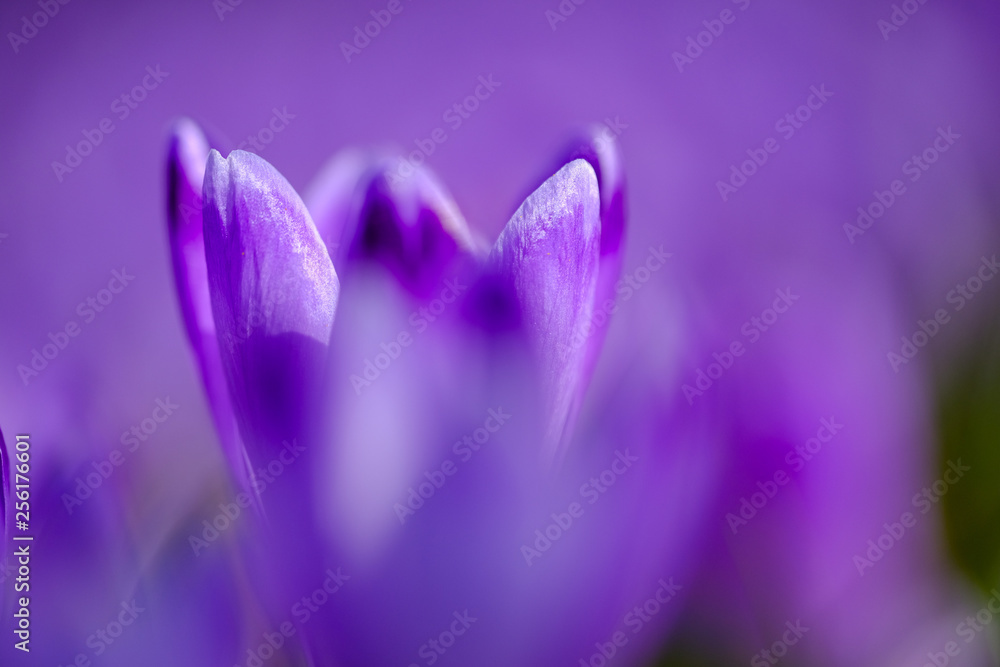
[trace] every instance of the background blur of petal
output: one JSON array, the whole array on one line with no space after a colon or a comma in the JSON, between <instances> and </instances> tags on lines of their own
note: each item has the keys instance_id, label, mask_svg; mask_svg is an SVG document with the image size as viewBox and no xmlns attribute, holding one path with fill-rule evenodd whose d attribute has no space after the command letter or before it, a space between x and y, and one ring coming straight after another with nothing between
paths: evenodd
<instances>
[{"instance_id":1,"label":"background blur of petal","mask_svg":"<svg viewBox=\"0 0 1000 667\"><path fill-rule=\"evenodd\" d=\"M826 629L796 658L809 664L849 664L842 642L858 640L869 654L904 664L908 636L861 642L870 633L893 631L855 613L873 600L852 588L884 574L877 596L939 650L966 611L1000 583L1000 282L989 282L960 311L946 298L1000 249L1000 7L989 1L911 3L919 9L885 39L877 23L890 18L892 2L402 1L403 11L347 63L339 45L388 3L255 1L70 2L15 51L6 37L0 50L0 422L9 443L16 433L31 433L36 463L48 471L34 483L44 511L90 546L81 550L77 570L100 594L77 588L65 604L80 610L40 652L52 662L69 661L88 636L136 594L138 575L103 570L106 557L156 575L140 586L142 598L176 613L174 630L191 633L191 655L220 664L239 660L222 646L244 646L240 632L260 632L253 610L243 603L239 576L217 555L192 568L185 540L227 494L224 466L173 288L165 225L164 160L168 130L178 116L193 117L225 156L277 116L285 119L260 152L301 194L330 157L343 147L414 150L444 127L448 139L425 160L452 194L472 230L491 243L576 129L592 122L606 122L620 143L628 182L629 223L623 275L633 275L654 248L673 257L621 306L608 325L608 337L576 429L583 444L590 433L621 423L623 433L640 433L628 409L649 400L650 387L678 406L683 386L774 300L774 290L801 291L801 300L702 397L728 442L717 462L724 490L709 510L702 571L684 587L694 598L664 649L664 665L747 659L779 636L784 622L814 610ZM768 507L746 541L731 540L724 516L829 412L845 420L845 445L794 483L796 497ZM910 499L960 456L972 471L949 492L895 563L880 566L842 587L853 556L911 505ZM94 495L68 516L59 498L168 398L179 406ZM912 337L920 321L945 308L952 316L938 334L896 373L886 354L900 351L900 336ZM774 136L781 146L740 189L723 201L715 184ZM897 177L907 191L864 233L851 239L844 227ZM82 329L39 375L24 383L17 369L72 320ZM728 8L736 19L680 73L672 55ZM52 162L66 160L66 150L110 117L115 129L70 174L53 173ZM961 137L912 183L901 165L933 144L940 127ZM91 322L78 307L122 270L135 277ZM806 102L814 85L833 94L787 139L774 123ZM486 77L499 84L486 100L456 127L445 115ZM162 584L212 588L216 626L209 633L194 615L198 600ZM0 6L0 32L21 31L22 17L40 11L37 2L11 0ZM154 631L161 616L114 658L143 665L143 646L172 646ZM168 74L132 110L114 101L142 82L148 68ZM996 658L996 640L977 640L975 655ZM903 606L927 604L927 619L910 620ZM237 608L245 623L218 620ZM63 579L38 584L63 590Z\"/></svg>"}]
</instances>

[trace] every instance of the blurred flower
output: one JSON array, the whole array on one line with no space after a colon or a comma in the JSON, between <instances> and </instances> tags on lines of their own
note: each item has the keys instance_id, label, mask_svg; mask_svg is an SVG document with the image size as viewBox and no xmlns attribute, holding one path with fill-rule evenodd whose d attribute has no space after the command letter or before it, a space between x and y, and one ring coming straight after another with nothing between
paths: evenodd
<instances>
[{"instance_id":1,"label":"blurred flower","mask_svg":"<svg viewBox=\"0 0 1000 667\"><path fill-rule=\"evenodd\" d=\"M321 56L378 8L342 3L257 3L220 24L201 2L78 6L4 64L6 131L0 261L7 326L0 329L8 382L0 385L0 423L32 438L34 663L255 664L287 620L296 630L269 663L426 663L421 650L466 612L476 619L437 664L627 663L660 647L663 635L697 644L695 662L719 648L728 662L752 659L798 621L810 629L782 661L850 665L941 662L946 639L960 637L961 661L996 647L996 621L966 644L953 611L974 612L948 564L957 562L987 597L999 580L997 522L997 291L993 282L953 311L949 291L966 288L976 266L997 249L996 3L930 3L915 16L867 3L759 3L740 0L722 13L699 3L588 3L555 33L537 3L436 3L405 14L356 62ZM246 321L223 322L214 314L201 210L209 148L227 152L247 140L298 189L321 242L302 245L314 260L327 253L340 283L333 325L295 332L298 283L270 285L270 271L245 270L248 290L225 271L286 262L286 253L251 258L214 254L221 294L249 299L225 311ZM586 159L597 178L601 216L596 284L565 292L546 286L546 249L513 262L523 246L511 225L503 248L493 244L516 204L577 158ZM167 393L185 407L70 516L62 499L118 448L118 436ZM573 118L604 118L629 155L628 243L618 155L583 135L535 182L526 167ZM162 134L179 110L226 122L205 137L187 120L172 138L170 256L160 238ZM303 188L330 145L384 140L404 146L445 176L456 200L423 168L404 179L393 154L341 152ZM973 469L897 541L901 513L959 457ZM90 326L75 309L124 264L136 281ZM953 317L897 375L885 359L942 309ZM624 620L664 578L683 587L639 635ZM448 120L477 75L494 71L504 86L456 126ZM99 657L91 640L133 599L147 611ZM691 404L680 391L748 335L756 337ZM159 62L172 76L136 108L138 74ZM190 543L214 518L229 528L193 556ZM642 262L651 247L674 255L646 282ZM71 324L87 324L54 359L41 356ZM832 92L829 103L800 124L813 86ZM167 306L166 257L172 260L182 319ZM802 297L771 326L774 290ZM265 183L298 215L298 194L269 176ZM958 139L946 153L928 152L940 127ZM629 641L611 660L601 653L618 627ZM34 362L45 370L26 387L14 369ZM854 559L878 554L880 541L892 548L861 575ZM747 181L722 202L715 185L737 178ZM553 294L554 327L533 330ZM844 426L815 450L823 420ZM74 173L54 178L51 165L70 156ZM591 316L571 311L574 299L601 307ZM5 641L0 664L24 659ZM31 20L9 2L8 25ZM585 510L563 531L573 501ZM770 137L781 150L755 160ZM187 336L196 365L182 363ZM580 325L567 351L562 333ZM572 272L586 277L592 255ZM879 27L899 17L891 36Z\"/></svg>"},{"instance_id":2,"label":"blurred flower","mask_svg":"<svg viewBox=\"0 0 1000 667\"><path fill-rule=\"evenodd\" d=\"M705 279L726 295L717 316L729 325L718 329L704 321L694 326L705 334L706 347L693 358L686 382L697 391L689 399L710 404L725 444L724 478L710 521L712 528L689 621L697 637L717 633L718 609L726 607L729 621L727 640L715 646L726 659L770 660L763 653L787 636L787 622L809 628L801 642L779 648L771 655L814 665L912 665L955 638L955 627L974 607L942 563L940 526L929 502L925 508L914 499L935 480L930 440L930 389L920 377L903 382L885 360L907 324L885 264L853 264L814 252L826 242L819 233L798 229L797 252L762 266L752 259L762 254L749 240L735 253L726 255ZM986 642L967 647L956 664L986 664ZM819 217L822 203L802 201L802 218Z\"/></svg>"}]
</instances>

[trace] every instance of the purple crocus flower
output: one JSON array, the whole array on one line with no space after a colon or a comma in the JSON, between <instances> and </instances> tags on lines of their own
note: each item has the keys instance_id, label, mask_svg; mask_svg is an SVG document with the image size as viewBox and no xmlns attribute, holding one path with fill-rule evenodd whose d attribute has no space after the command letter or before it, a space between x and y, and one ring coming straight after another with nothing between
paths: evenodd
<instances>
[{"instance_id":1,"label":"purple crocus flower","mask_svg":"<svg viewBox=\"0 0 1000 667\"><path fill-rule=\"evenodd\" d=\"M6 309L0 422L34 438L32 598L36 642L28 660L3 641L0 664L74 664L79 653L101 665L424 664L429 650L439 664L626 664L670 634L750 663L798 621L810 629L780 661L859 665L933 663L972 606L942 562L941 504L973 517L985 511L948 494L896 542L881 536L935 479L932 393L943 388L996 307L995 279L958 313L947 296L996 251L997 89L996 2L717 3L410 3L368 43L364 32L380 3L125 3L115 11L90 11L82 4L26 1L4 5L14 53L2 62L9 95L0 252ZM272 246L245 262L218 225L213 256L228 323L214 314L201 201L210 147L227 152L246 137L295 186L341 284L328 339L298 325L298 294L247 268L275 259ZM597 179L601 216L595 295L544 288L547 250L529 258L529 271L509 260L523 248L511 225L504 248L493 246L512 208L576 158L587 160ZM70 515L63 499L119 446L118 434L146 417L152 400L170 394L184 407ZM628 149L629 223L626 254L622 170L586 132L534 183L524 170L573 117L602 118ZM744 353L692 406L682 393L776 297L775 287L802 297ZM160 136L178 110L226 120L230 138L182 123L174 133L170 256L156 235ZM136 282L54 359L33 358L122 265ZM378 152L345 151L305 187L307 172L348 136L418 146L462 203L462 212L433 175ZM600 305L619 275L634 280L649 245L676 253L638 292L586 317L565 306L575 299ZM954 317L897 375L884 358L943 307ZM686 626L671 625L681 599L665 603L648 623L631 611L658 591L660 578L683 585ZM457 129L440 112L473 91L480 73L502 83ZM237 499L249 503L240 519L192 557L189 538ZM773 481L780 468L790 479L735 533L726 517ZM717 191L771 136L781 145L725 200ZM145 611L113 645L92 641L134 598ZM996 638L994 621L948 662L982 664ZM160 64L169 76L134 107L118 98ZM475 618L443 656L430 644L466 611ZM788 125L815 85L833 94L806 122ZM172 259L183 318L165 306L167 258ZM610 486L601 482L618 450L638 459ZM296 194L269 171L265 182L297 212ZM807 459L795 449L831 434L823 419L844 426ZM554 326L536 330L547 294L556 294ZM893 545L871 568L854 563L880 541ZM295 630L274 657L263 657L287 620ZM585 512L550 540L574 500ZM196 357L192 367L176 363L185 333ZM367 45L347 61L337 48L356 39ZM195 376L203 382L206 411L190 397ZM976 465L968 482L988 484L992 470ZM215 423L220 449L207 446L206 415ZM616 628L630 640L606 659ZM226 460L233 489L217 478L218 459ZM436 124L447 127L447 144L428 139ZM563 279L588 275L589 258ZM939 132L952 146L937 158ZM614 310L612 327L595 318Z\"/></svg>"},{"instance_id":2,"label":"purple crocus flower","mask_svg":"<svg viewBox=\"0 0 1000 667\"><path fill-rule=\"evenodd\" d=\"M192 123L178 123L170 155L172 220L178 220L183 202L201 199L196 184L204 166L203 243L194 227L170 226L183 314L219 424L238 423L239 439L222 436L236 478L259 496L261 511L240 547L271 626L294 623L286 650L308 656L314 664L409 664L448 652L461 664L547 664L585 660L617 631L631 608L652 598L659 613L642 622L652 629L617 651L624 661L644 655L671 623L693 549L703 499L711 486L710 448L696 435L698 419L670 407L679 395L650 388L649 403L622 410L629 422L609 421L577 439L571 435L602 341L589 320L617 281L625 222L621 156L585 132L552 174L518 208L490 251L476 238L441 184L424 168L404 170L392 156L346 152L335 157L309 189L308 208L278 171L256 155L236 150L227 158L210 151ZM220 366L230 399L211 399ZM211 301L213 319L201 322L197 305Z\"/></svg>"}]
</instances>

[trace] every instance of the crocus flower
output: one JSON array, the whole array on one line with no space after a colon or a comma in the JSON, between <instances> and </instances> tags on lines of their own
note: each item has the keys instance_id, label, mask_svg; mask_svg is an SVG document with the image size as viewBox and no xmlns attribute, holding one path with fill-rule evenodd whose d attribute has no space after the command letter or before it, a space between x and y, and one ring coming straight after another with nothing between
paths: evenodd
<instances>
[{"instance_id":1,"label":"crocus flower","mask_svg":"<svg viewBox=\"0 0 1000 667\"><path fill-rule=\"evenodd\" d=\"M935 480L930 376L955 367L996 302L994 280L896 375L884 357L931 316L997 247L995 176L999 154L995 3L765 3L739 0L714 7L686 3L508 3L486 15L465 3L404 12L347 63L315 56L362 35L372 5L233 3L184 3L90 13L72 3L53 18L10 5L9 93L1 250L7 323L0 331L8 381L0 386L3 427L34 437L32 600L36 642L29 658L0 642L0 664L96 665L425 664L427 647L439 664L628 664L663 637L680 610L705 647L731 646L736 663L772 646L797 620L810 629L780 660L786 664L924 664L956 638L962 651L947 662L985 664L984 647L996 645L996 618L966 646L951 612L965 606L935 545L947 534L952 552L968 549L937 513L990 516L990 505L964 485L989 484L989 466L977 467L862 575L854 561L913 505L911 497ZM301 195L341 285L327 342L324 328L284 330L300 300L292 289L237 290L226 267L261 266L227 251L230 236L214 230L222 310L248 320L225 324L214 315L200 201L209 149L233 146L283 104L294 120L262 151ZM576 158L587 160L597 178L601 217L595 298L631 276L650 243L676 254L604 327L585 316L567 351L559 327L536 331L540 270L520 273L496 238L519 186L532 193ZM494 69L503 86L433 153L463 211L426 169L401 180L392 156L348 150L306 188L301 166L320 164L322 146L352 136L424 141L444 106L471 92L477 68ZM159 201L157 138L170 117L183 107L231 121L235 142L205 141L193 124L176 131L171 247L182 318L164 304L163 249L149 229ZM626 197L592 138L573 143L536 183L523 178L530 154L569 116L604 118L628 148L630 224L617 243L608 214ZM71 515L60 498L118 446L117 434L146 415L144 402L169 391L184 411ZM122 262L137 282L33 379L13 373ZM691 405L679 390L744 336L740 327L789 287L802 298ZM237 497L253 504L227 533L192 557L188 537ZM691 606L672 599L636 635L623 618L656 591L659 577L682 584ZM780 469L791 478L735 535L726 518ZM771 136L781 147L724 202L716 191ZM95 639L134 597L144 609L137 623L98 656ZM784 458L816 435L823 419L844 425L799 471ZM113 100L161 62L169 77L135 107ZM589 481L612 465L617 448L639 459L591 504ZM774 127L824 83L834 96L803 125ZM940 129L961 137L913 180L913 158L932 146ZM465 614L476 618L443 656L428 644ZM585 510L555 541L544 533L575 499ZM261 658L286 619L296 631L270 659ZM177 362L182 320L195 357L191 369ZM214 420L222 457L206 446L203 412ZM204 484L222 458L234 483ZM189 398L194 375L203 381L206 411ZM495 433L484 429L498 407L511 416ZM628 646L608 649L615 628L626 631ZM81 50L78 32L109 48ZM878 212L860 235L861 208ZM279 197L301 209L284 183Z\"/></svg>"},{"instance_id":2,"label":"crocus flower","mask_svg":"<svg viewBox=\"0 0 1000 667\"><path fill-rule=\"evenodd\" d=\"M585 132L552 174L520 206L487 253L435 176L421 167L401 179L394 159L354 152L337 155L309 190L310 210L273 166L249 152L207 153L202 194L190 188L189 198L203 197L204 260L194 251L190 267L178 261L181 304L211 302L213 323L194 325L198 310L182 306L189 331L214 332L232 411L256 490L271 461L282 461L259 496L262 512L241 549L270 623L295 622L297 647L316 664L411 664L448 651L459 664L533 664L586 660L621 627L630 609L652 598L659 613L641 622L652 629L617 651L626 661L643 655L672 621L690 558L704 497L711 487L710 450L696 434L698 421L671 408L680 394L653 390L627 421L613 420L574 439L572 433L602 338L588 333L599 299L609 298L620 270L624 221L622 162L616 148ZM171 188L196 184L203 165L171 151ZM179 124L172 144L204 145L192 124ZM212 336L190 336L204 371ZM199 248L195 227L187 241L173 224L172 245Z\"/></svg>"}]
</instances>

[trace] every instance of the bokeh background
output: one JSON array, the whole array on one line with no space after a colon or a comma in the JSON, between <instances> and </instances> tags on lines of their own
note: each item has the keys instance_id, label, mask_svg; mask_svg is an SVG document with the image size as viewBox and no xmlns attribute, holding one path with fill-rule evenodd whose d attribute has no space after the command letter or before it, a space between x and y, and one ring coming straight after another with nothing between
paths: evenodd
<instances>
[{"instance_id":1,"label":"bokeh background","mask_svg":"<svg viewBox=\"0 0 1000 667\"><path fill-rule=\"evenodd\" d=\"M730 664L769 644L788 610L758 600L812 580L847 609L826 622L871 616L870 624L844 636L870 637L862 664L907 664L903 648L929 635L877 625L887 614L840 586L821 557L822 538L850 540L847 526L862 520L871 539L959 456L972 469L922 524L915 560L928 561L942 598L975 610L1000 578L1000 282L989 282L958 312L947 296L1000 250L1000 92L998 88L1000 7L985 1L908 3L907 21L885 32L897 2L706 2L516 1L500 3L400 0L403 10L348 62L341 48L386 2L68 2L25 40L14 39L39 3L9 0L2 5L0 137L0 422L9 445L15 433L31 433L35 463L50 481L35 502L40 522L68 540L48 583L66 585L57 637L37 639L41 656L67 662L94 628L74 620L74 610L122 600L119 556L141 573L174 548L170 517L194 514L227 495L223 461L176 304L166 234L165 154L168 129L179 116L195 119L224 154L263 130L279 111L288 121L259 151L300 193L330 156L350 145L411 151L441 126L449 137L427 158L476 232L491 243L558 154L572 130L592 122L609 124L624 155L629 209L625 272L644 262L652 245L673 255L614 317L579 428L611 397L628 404L664 368L676 394L774 300L774 289L793 289L802 299L706 397L716 409L719 432L732 443L718 457L719 491L684 610L639 664ZM801 555L768 539L742 553L724 518L822 418L834 415L863 435L850 455L814 463L826 500L791 494L774 514L813 528L787 531L811 545ZM167 398L179 405L108 483L114 490L67 517L59 495ZM942 307L952 318L909 363L893 368L887 357ZM717 184L772 136L781 148L724 202ZM18 369L72 319L82 331L27 383ZM896 178L907 188L871 227L852 239L845 229ZM57 174L52 165L107 117L115 127L70 173ZM960 137L912 183L902 165L934 142L940 127ZM116 269L135 279L88 323L77 306L105 287ZM495 91L455 129L444 112L475 91L480 76L499 82ZM833 95L787 138L774 125L805 102L815 85ZM680 69L675 56L726 9L736 19ZM118 98L142 83L149 66L165 76L125 118ZM800 654L801 664L840 664L861 644ZM995 626L984 634L975 660L997 660ZM888 514L870 503L873 488L898 495ZM114 506L99 520L85 516L98 503ZM784 419L793 435L778 437L771 425ZM171 664L215 664L202 655ZM921 600L899 599L899 607L921 607ZM865 539L844 548L861 553ZM211 588L212 571L197 575Z\"/></svg>"}]
</instances>

